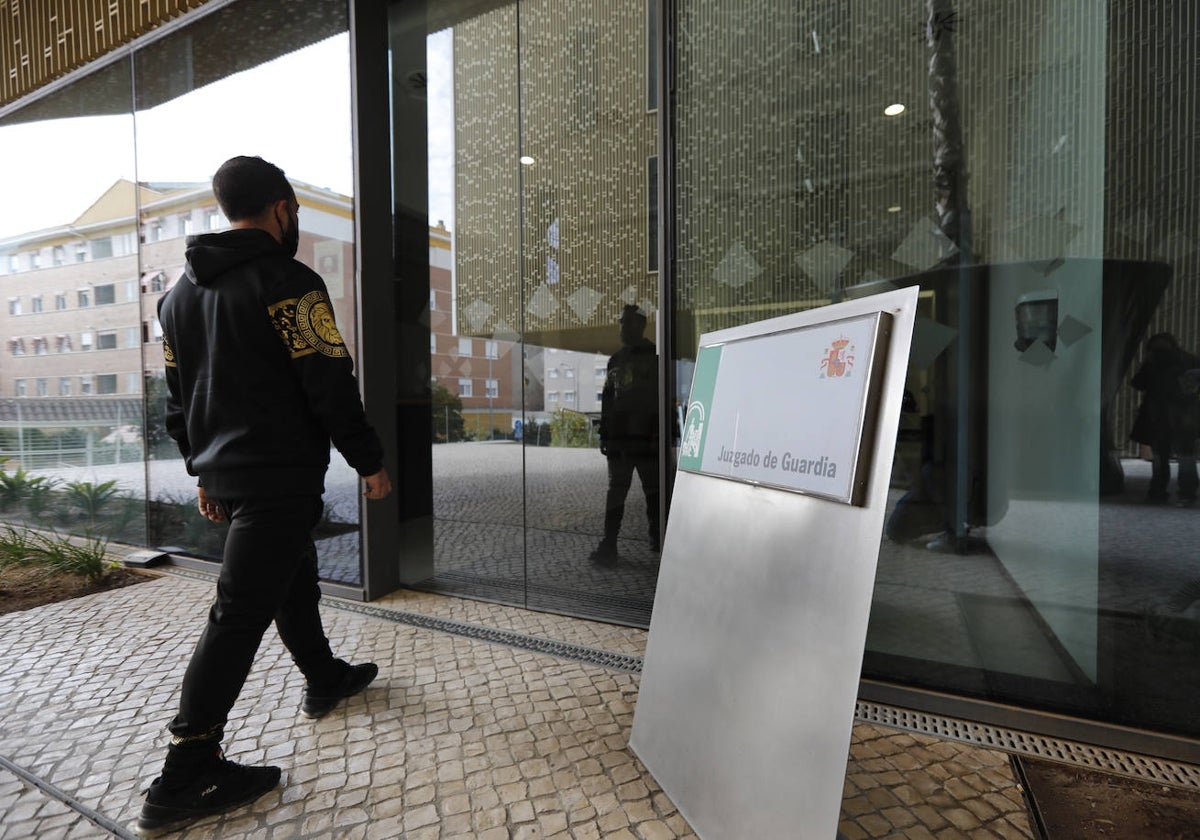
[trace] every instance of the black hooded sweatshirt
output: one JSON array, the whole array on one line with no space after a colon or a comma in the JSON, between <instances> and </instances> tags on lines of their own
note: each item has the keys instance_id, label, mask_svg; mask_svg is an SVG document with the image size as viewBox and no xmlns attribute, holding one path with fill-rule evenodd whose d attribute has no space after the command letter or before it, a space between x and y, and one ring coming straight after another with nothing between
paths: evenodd
<instances>
[{"instance_id":1,"label":"black hooded sweatshirt","mask_svg":"<svg viewBox=\"0 0 1200 840\"><path fill-rule=\"evenodd\" d=\"M362 477L381 470L383 451L379 438L366 419L349 353L334 323L332 306L321 276L293 258L267 231L247 228L187 238L186 280L176 284L159 302L168 390L166 425L186 461L187 469L215 499L323 493L331 442Z\"/></svg>"}]
</instances>

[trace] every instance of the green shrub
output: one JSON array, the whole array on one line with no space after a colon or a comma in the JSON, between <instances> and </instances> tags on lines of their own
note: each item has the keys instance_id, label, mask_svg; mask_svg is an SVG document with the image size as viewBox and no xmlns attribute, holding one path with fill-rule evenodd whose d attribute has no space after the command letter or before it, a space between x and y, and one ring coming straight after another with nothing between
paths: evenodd
<instances>
[{"instance_id":1,"label":"green shrub","mask_svg":"<svg viewBox=\"0 0 1200 840\"><path fill-rule=\"evenodd\" d=\"M70 482L66 484L68 500L85 514L89 522L93 521L98 513L110 499L117 495L118 491L115 479L97 484L90 482Z\"/></svg>"},{"instance_id":2,"label":"green shrub","mask_svg":"<svg viewBox=\"0 0 1200 840\"><path fill-rule=\"evenodd\" d=\"M19 467L11 474L0 467L0 509L7 509L26 500L30 494L51 489L54 483L51 479L40 476L32 476L23 467Z\"/></svg>"},{"instance_id":3,"label":"green shrub","mask_svg":"<svg viewBox=\"0 0 1200 840\"><path fill-rule=\"evenodd\" d=\"M98 580L117 564L107 558L107 540L89 537L82 540L76 540L53 533L40 533L6 526L0 533L0 572L9 567L30 567L41 570L46 574L64 573L84 576L91 580Z\"/></svg>"}]
</instances>

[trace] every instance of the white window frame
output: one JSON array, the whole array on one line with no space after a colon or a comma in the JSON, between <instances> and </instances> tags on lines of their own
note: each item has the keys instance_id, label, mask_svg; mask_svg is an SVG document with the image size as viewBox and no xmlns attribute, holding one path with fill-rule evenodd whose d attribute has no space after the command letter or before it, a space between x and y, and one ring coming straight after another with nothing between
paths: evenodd
<instances>
[{"instance_id":1,"label":"white window frame","mask_svg":"<svg viewBox=\"0 0 1200 840\"><path fill-rule=\"evenodd\" d=\"M458 378L458 396L461 398L469 398L473 397L473 380L469 378Z\"/></svg>"}]
</instances>

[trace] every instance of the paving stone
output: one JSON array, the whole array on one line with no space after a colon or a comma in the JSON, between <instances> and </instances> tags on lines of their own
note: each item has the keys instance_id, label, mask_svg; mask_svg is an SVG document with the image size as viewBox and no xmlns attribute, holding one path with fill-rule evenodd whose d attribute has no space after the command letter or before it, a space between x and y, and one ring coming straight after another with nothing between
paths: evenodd
<instances>
[{"instance_id":1,"label":"paving stone","mask_svg":"<svg viewBox=\"0 0 1200 840\"><path fill-rule=\"evenodd\" d=\"M274 633L268 633L228 727L226 751L236 761L268 761L284 767L285 785L245 810L199 822L178 835L183 840L320 840L532 837L583 840L662 840L695 836L676 807L627 748L639 686L635 676L339 610L326 605L323 614L334 649L343 657L380 662L382 675L366 692L315 723L296 714L304 683ZM211 597L211 584L172 574L152 582L0 618L0 753L120 823L131 824L140 806L138 793L159 769L182 675ZM849 744L841 825L848 838L891 836L920 840L970 834L969 825L1007 840L1032 838L1023 799L1002 753L860 723ZM387 604L402 609L641 656L646 632L408 591L388 597ZM59 802L0 773L0 839L49 836L90 838L110 836ZM95 711L100 701L116 713Z\"/></svg>"}]
</instances>

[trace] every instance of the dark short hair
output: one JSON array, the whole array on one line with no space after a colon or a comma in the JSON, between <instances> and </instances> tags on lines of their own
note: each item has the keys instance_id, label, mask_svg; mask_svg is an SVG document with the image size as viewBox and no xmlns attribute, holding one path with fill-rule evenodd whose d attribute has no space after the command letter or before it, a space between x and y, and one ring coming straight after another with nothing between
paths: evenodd
<instances>
[{"instance_id":1,"label":"dark short hair","mask_svg":"<svg viewBox=\"0 0 1200 840\"><path fill-rule=\"evenodd\" d=\"M623 307L623 311L619 318L619 322L630 322L644 324L648 321L645 313L637 304L628 304Z\"/></svg>"},{"instance_id":2,"label":"dark short hair","mask_svg":"<svg viewBox=\"0 0 1200 840\"><path fill-rule=\"evenodd\" d=\"M278 201L294 198L294 191L281 168L257 156L236 156L223 163L213 177L213 191L224 216L230 221L256 218L272 204Z\"/></svg>"}]
</instances>

